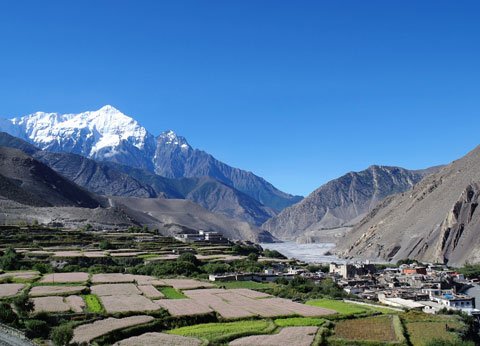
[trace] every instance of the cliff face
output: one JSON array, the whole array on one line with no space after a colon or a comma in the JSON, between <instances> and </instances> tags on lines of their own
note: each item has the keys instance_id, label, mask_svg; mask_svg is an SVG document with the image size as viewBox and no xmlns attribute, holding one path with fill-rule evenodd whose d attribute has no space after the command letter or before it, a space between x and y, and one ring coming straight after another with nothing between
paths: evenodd
<instances>
[{"instance_id":1,"label":"cliff face","mask_svg":"<svg viewBox=\"0 0 480 346\"><path fill-rule=\"evenodd\" d=\"M436 173L425 178L410 191L387 198L364 218L349 234L342 238L337 247L337 253L343 256L397 261L401 259L410 258L425 261L447 263L451 265L461 265L467 262L480 262L480 212L478 207L480 192L480 147L477 148L462 158L453 162Z\"/></svg>"}]
</instances>

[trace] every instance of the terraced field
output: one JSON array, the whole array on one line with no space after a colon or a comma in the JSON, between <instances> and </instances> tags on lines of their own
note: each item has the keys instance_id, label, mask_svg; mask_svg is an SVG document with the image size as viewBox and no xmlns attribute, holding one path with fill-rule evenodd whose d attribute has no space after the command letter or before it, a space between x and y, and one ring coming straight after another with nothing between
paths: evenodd
<instances>
[{"instance_id":1,"label":"terraced field","mask_svg":"<svg viewBox=\"0 0 480 346\"><path fill-rule=\"evenodd\" d=\"M326 320L322 318L300 317L290 317L292 318L287 318L275 319L274 322L277 326L284 327L305 326L319 326L323 325L326 321Z\"/></svg>"},{"instance_id":2,"label":"terraced field","mask_svg":"<svg viewBox=\"0 0 480 346\"><path fill-rule=\"evenodd\" d=\"M189 326L171 330L167 333L178 335L198 338L213 341L220 342L220 340L231 340L238 336L260 334L267 334L274 330L276 327L271 321L263 320L249 320L245 321L241 321L225 323L212 323Z\"/></svg>"},{"instance_id":3,"label":"terraced field","mask_svg":"<svg viewBox=\"0 0 480 346\"><path fill-rule=\"evenodd\" d=\"M402 318L405 324L411 343L416 346L421 346L426 345L433 340L437 340L454 343L460 341L458 333L465 329L464 324L455 316L450 316L428 315L412 312L403 315Z\"/></svg>"},{"instance_id":4,"label":"terraced field","mask_svg":"<svg viewBox=\"0 0 480 346\"><path fill-rule=\"evenodd\" d=\"M366 318L345 320L337 322L335 326L334 333L335 339L340 339L352 341L357 340L380 342L390 342L399 341L392 321L392 316L376 316Z\"/></svg>"},{"instance_id":5,"label":"terraced field","mask_svg":"<svg viewBox=\"0 0 480 346\"><path fill-rule=\"evenodd\" d=\"M248 336L234 340L228 345L235 346L250 346L254 345L259 346L269 346L273 345L278 346L289 346L293 345L298 346L309 346L313 343L318 327L287 327L280 330L278 334L266 335Z\"/></svg>"}]
</instances>

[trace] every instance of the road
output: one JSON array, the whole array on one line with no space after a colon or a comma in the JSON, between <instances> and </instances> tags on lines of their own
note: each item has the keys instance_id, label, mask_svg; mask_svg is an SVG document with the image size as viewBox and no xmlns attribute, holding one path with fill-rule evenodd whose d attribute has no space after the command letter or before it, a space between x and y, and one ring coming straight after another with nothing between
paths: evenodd
<instances>
[{"instance_id":1,"label":"road","mask_svg":"<svg viewBox=\"0 0 480 346\"><path fill-rule=\"evenodd\" d=\"M7 332L0 325L0 346L33 346L34 344L27 340L22 339Z\"/></svg>"}]
</instances>

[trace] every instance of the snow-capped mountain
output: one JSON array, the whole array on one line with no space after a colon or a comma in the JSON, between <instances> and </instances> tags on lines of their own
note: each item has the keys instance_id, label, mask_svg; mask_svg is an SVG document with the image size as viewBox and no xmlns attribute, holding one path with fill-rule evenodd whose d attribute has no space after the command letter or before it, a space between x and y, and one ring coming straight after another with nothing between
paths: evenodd
<instances>
[{"instance_id":1,"label":"snow-capped mountain","mask_svg":"<svg viewBox=\"0 0 480 346\"><path fill-rule=\"evenodd\" d=\"M280 191L268 182L252 173L228 166L204 151L192 148L184 137L179 136L172 131L166 131L156 137L150 133L135 120L111 106L107 105L95 111L89 111L77 114L64 114L40 112L12 119L0 119L0 130L25 140L44 150L55 152L68 152L78 154L99 161L113 162L147 170L166 177L173 178L210 176L254 198L261 203L278 211L300 200L300 196L293 196Z\"/></svg>"},{"instance_id":2,"label":"snow-capped mountain","mask_svg":"<svg viewBox=\"0 0 480 346\"><path fill-rule=\"evenodd\" d=\"M1 130L27 140L42 149L55 152L69 152L78 154L101 161L110 161L134 164L142 168L153 169L150 158L155 149L155 138L135 120L127 116L108 104L96 111L90 111L77 114L65 114L38 112L33 114L17 118L10 119L10 124Z\"/></svg>"}]
</instances>

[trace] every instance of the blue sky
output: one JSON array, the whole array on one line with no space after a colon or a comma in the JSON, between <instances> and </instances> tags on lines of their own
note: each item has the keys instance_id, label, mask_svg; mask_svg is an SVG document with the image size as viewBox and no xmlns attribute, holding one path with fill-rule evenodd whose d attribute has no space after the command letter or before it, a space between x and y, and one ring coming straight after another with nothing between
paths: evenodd
<instances>
[{"instance_id":1,"label":"blue sky","mask_svg":"<svg viewBox=\"0 0 480 346\"><path fill-rule=\"evenodd\" d=\"M186 137L193 146L205 150L229 164L255 172L287 192L305 195L325 182L349 171L363 169L372 164L398 165L408 168L421 168L454 160L480 144L480 1L256 1L250 0L228 1L26 1L0 1L0 117L10 117L38 111L77 112L96 109L105 104L111 104L137 119L155 135L169 128Z\"/></svg>"}]
</instances>

